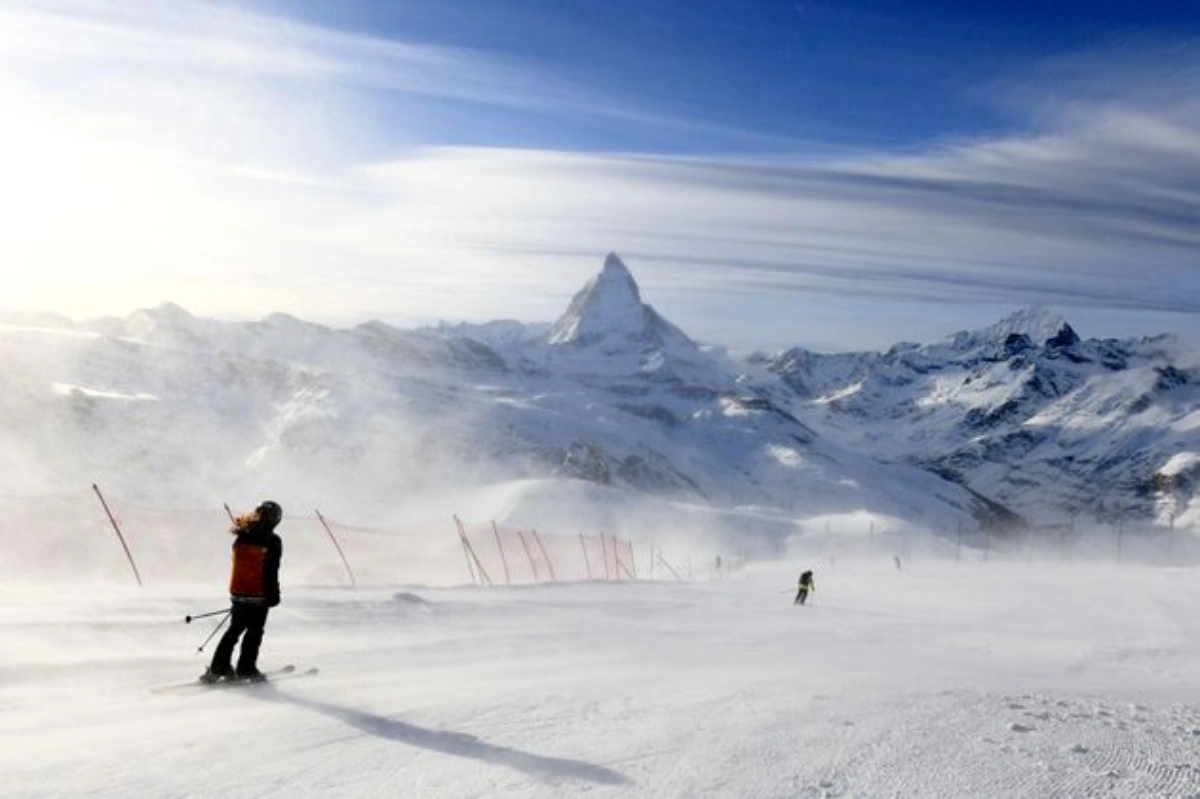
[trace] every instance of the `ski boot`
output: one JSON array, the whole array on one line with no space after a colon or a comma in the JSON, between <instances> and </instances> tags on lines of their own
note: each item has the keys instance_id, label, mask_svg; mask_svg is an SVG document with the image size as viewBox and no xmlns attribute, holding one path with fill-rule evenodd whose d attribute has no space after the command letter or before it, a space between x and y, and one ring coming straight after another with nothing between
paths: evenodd
<instances>
[{"instance_id":1,"label":"ski boot","mask_svg":"<svg viewBox=\"0 0 1200 799\"><path fill-rule=\"evenodd\" d=\"M210 666L199 679L200 683L212 685L223 680L228 681L234 679L236 675L232 669L228 668L215 670Z\"/></svg>"},{"instance_id":2,"label":"ski boot","mask_svg":"<svg viewBox=\"0 0 1200 799\"><path fill-rule=\"evenodd\" d=\"M237 682L254 683L266 682L269 678L256 668L248 670L239 670L235 673Z\"/></svg>"}]
</instances>

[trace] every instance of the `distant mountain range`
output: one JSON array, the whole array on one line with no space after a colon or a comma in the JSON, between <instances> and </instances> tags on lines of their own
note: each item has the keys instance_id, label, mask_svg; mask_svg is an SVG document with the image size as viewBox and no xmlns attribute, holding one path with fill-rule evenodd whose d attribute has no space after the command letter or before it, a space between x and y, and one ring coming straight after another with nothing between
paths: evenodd
<instances>
[{"instance_id":1,"label":"distant mountain range","mask_svg":"<svg viewBox=\"0 0 1200 799\"><path fill-rule=\"evenodd\" d=\"M376 321L338 330L277 314L246 324L197 319L175 304L80 324L53 317L24 317L0 326L0 491L17 494L104 482L131 499L173 506L259 492L299 502L331 497L351 519L423 498L454 496L516 479L538 484L541 497L579 497L579 485L595 485L593 504L646 500L727 515L731 524L797 529L797 521L860 512L938 533L1053 521L1069 513L1163 515L1189 513L1200 462L1200 373L1167 337L1133 341L1083 340L1059 317L1030 308L982 330L930 345L900 344L885 353L823 355L800 349L739 359L699 345L641 300L639 287L621 259L612 254L553 326L504 321L402 330Z\"/></svg>"},{"instance_id":2,"label":"distant mountain range","mask_svg":"<svg viewBox=\"0 0 1200 799\"><path fill-rule=\"evenodd\" d=\"M1200 445L1200 374L1195 353L1182 352L1176 340L1166 336L1133 340L1081 339L1061 316L1029 307L977 332L962 332L934 345L898 344L885 353L823 355L795 349L755 361L785 384L794 410L818 430L846 446L884 460L921 465L996 500L1034 522L1061 521L1066 515L1083 514L1099 520L1153 518L1165 524L1186 512L1197 482Z\"/></svg>"}]
</instances>

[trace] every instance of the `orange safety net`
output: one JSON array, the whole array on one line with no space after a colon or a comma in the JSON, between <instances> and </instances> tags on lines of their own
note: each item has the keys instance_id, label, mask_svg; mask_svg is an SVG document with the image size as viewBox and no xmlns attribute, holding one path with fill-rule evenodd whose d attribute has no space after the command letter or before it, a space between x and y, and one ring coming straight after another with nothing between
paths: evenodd
<instances>
[{"instance_id":1,"label":"orange safety net","mask_svg":"<svg viewBox=\"0 0 1200 799\"><path fill-rule=\"evenodd\" d=\"M459 522L465 553L476 573L476 580L482 584L502 585L516 583L596 579L615 580L636 578L632 543L606 535L562 535L533 530L521 530L491 523Z\"/></svg>"},{"instance_id":2,"label":"orange safety net","mask_svg":"<svg viewBox=\"0 0 1200 799\"><path fill-rule=\"evenodd\" d=\"M284 544L280 578L285 594L289 585L325 586L472 583L497 585L537 582L636 578L632 544L608 535L562 535L486 523L462 524L457 519L406 523L379 527L352 525L314 511L313 515L285 515L277 530ZM85 489L22 498L0 494L0 577L12 581L100 580L133 583L136 574L145 585L185 582L226 588L230 573L231 517L253 510L238 506L189 509L156 508L104 494L104 504L95 490Z\"/></svg>"}]
</instances>

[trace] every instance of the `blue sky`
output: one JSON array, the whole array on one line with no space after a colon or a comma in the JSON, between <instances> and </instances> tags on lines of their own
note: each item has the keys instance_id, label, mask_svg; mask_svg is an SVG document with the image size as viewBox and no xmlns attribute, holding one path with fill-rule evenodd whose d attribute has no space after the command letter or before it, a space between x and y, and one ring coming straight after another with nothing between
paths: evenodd
<instances>
[{"instance_id":1,"label":"blue sky","mask_svg":"<svg viewBox=\"0 0 1200 799\"><path fill-rule=\"evenodd\" d=\"M618 115L541 112L530 125L528 112L510 114L469 104L438 112L422 132L430 141L468 145L672 153L740 152L779 153L859 146L917 147L940 138L991 134L1023 124L993 102L1002 82L1021 76L1039 61L1103 46L1124 47L1140 38L1182 39L1200 33L1200 14L1187 3L1156 4L1095 2L778 2L767 0L739 3L697 0L497 1L358 2L267 5L317 23L352 31L472 49L540 69L625 112L642 114L637 125ZM486 123L469 129L453 124L462 118Z\"/></svg>"},{"instance_id":2,"label":"blue sky","mask_svg":"<svg viewBox=\"0 0 1200 799\"><path fill-rule=\"evenodd\" d=\"M651 303L697 338L744 347L862 348L937 337L1035 302L1056 307L1087 336L1200 330L1200 266L1200 10L1189 3L1021 3L596 1L267 2L12 0L0 9L0 166L10 178L0 190L0 211L11 233L0 239L0 260L12 274L5 306L89 316L174 300L199 314L241 318L279 310L338 325L376 317L402 325L445 319L552 319L611 249L623 254Z\"/></svg>"},{"instance_id":3,"label":"blue sky","mask_svg":"<svg viewBox=\"0 0 1200 799\"><path fill-rule=\"evenodd\" d=\"M729 152L786 153L852 146L915 147L945 137L984 135L1020 128L1026 121L997 100L1006 82L1036 75L1041 63L1098 49L1135 47L1141 42L1184 42L1200 33L1200 14L1189 3L1033 2L705 2L701 0L608 0L604 2L520 2L300 3L288 9L299 16L342 29L467 48L520 62L561 80L623 112L642 115L636 125L617 114L592 116L584 123L573 113L544 113L530 126L524 113L507 120L487 108L485 128L468 131L445 125L424 131L430 139L472 145L678 153ZM457 108L469 120L480 108Z\"/></svg>"}]
</instances>

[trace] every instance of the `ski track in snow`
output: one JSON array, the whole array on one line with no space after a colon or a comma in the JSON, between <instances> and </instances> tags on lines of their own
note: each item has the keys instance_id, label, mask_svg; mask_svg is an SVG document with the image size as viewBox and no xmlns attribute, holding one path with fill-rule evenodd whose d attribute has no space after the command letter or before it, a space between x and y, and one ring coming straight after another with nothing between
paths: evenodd
<instances>
[{"instance_id":1,"label":"ski track in snow","mask_svg":"<svg viewBox=\"0 0 1200 799\"><path fill-rule=\"evenodd\" d=\"M212 591L183 587L147 589L7 587L0 608L0 635L8 654L0 668L0 796L348 796L1077 797L1200 797L1200 620L1193 613L1200 595L1195 571L1085 565L906 563L906 570L839 559L839 569L819 569L813 607L790 606L797 565L757 567L729 580L709 583L582 583L490 589L369 588L358 591L293 587L269 622L262 663L321 667L319 676L271 685L154 694L151 690L199 674L205 656L189 654L212 626L181 624L183 615L212 605Z\"/></svg>"},{"instance_id":2,"label":"ski track in snow","mask_svg":"<svg viewBox=\"0 0 1200 799\"><path fill-rule=\"evenodd\" d=\"M891 729L873 735L827 779L798 795L827 796L858 795L917 796L1188 796L1200 791L1200 764L1195 760L1200 741L1200 709L1178 705L1156 708L1140 703L1031 694L1010 696L952 692L936 697L921 697L886 719Z\"/></svg>"}]
</instances>

